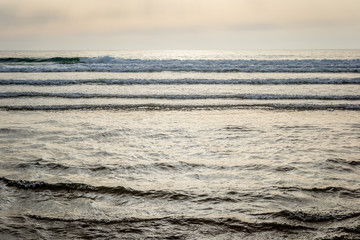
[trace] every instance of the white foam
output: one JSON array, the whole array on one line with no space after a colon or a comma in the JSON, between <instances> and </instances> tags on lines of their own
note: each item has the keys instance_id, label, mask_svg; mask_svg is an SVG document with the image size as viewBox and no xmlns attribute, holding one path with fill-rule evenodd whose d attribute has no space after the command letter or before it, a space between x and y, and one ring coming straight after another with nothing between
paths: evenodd
<instances>
[{"instance_id":1,"label":"white foam","mask_svg":"<svg viewBox=\"0 0 360 240\"><path fill-rule=\"evenodd\" d=\"M36 85L40 86L63 85L75 85L88 84L111 85L148 85L152 84L173 85L178 85L183 84L187 85L196 84L230 84L263 85L278 85L293 84L297 85L308 84L360 84L360 78L300 78L278 79L271 79L273 78L265 79L199 79L186 78L182 79L92 79L70 80L51 79L49 80L22 80L14 79L0 80L0 85Z\"/></svg>"},{"instance_id":2,"label":"white foam","mask_svg":"<svg viewBox=\"0 0 360 240\"><path fill-rule=\"evenodd\" d=\"M0 98L7 98L30 97L40 97L63 98L112 98L135 99L175 99L179 100L184 99L246 99L269 100L360 100L360 95L302 95L280 94L224 94L220 95L194 94L181 95L177 94L104 94L82 93L61 93L39 92L5 92L0 94Z\"/></svg>"},{"instance_id":3,"label":"white foam","mask_svg":"<svg viewBox=\"0 0 360 240\"><path fill-rule=\"evenodd\" d=\"M232 104L200 105L186 105L164 104L131 104L129 105L125 104L121 105L117 104L104 104L98 105L94 104L68 105L20 105L4 106L0 106L0 110L15 111L38 111L45 110L43 111L52 110L90 110L148 110L162 111L171 110L198 110L204 109L208 110L235 109L269 109L300 110L308 111L319 110L347 110L360 111L360 104L319 104L321 105L313 104L278 104L270 103L268 104Z\"/></svg>"},{"instance_id":4,"label":"white foam","mask_svg":"<svg viewBox=\"0 0 360 240\"><path fill-rule=\"evenodd\" d=\"M66 64L61 64L57 63L51 64L47 63L21 64L0 64L0 72L162 72L166 71L175 72L257 72L261 73L270 72L309 73L314 72L339 73L360 73L360 59L348 60L175 60L154 60L126 59L103 56L104 57L84 58L80 58L80 63Z\"/></svg>"}]
</instances>

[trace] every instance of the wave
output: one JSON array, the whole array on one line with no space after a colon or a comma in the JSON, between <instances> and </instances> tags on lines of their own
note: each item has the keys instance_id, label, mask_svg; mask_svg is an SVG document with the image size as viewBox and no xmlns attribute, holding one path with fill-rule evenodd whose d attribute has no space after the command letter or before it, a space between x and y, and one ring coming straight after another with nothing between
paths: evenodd
<instances>
[{"instance_id":1,"label":"wave","mask_svg":"<svg viewBox=\"0 0 360 240\"><path fill-rule=\"evenodd\" d=\"M228 84L247 85L282 85L291 84L295 85L312 84L360 84L360 78L356 78L344 79L340 78L338 79L316 78L294 79L232 79L228 80L214 79L193 79L190 78L186 79L95 79L73 80L17 80L13 79L5 80L0 80L0 85L25 85L48 86L78 85L85 84L110 85L153 85L157 84L166 85L190 85L213 84L219 84L224 85Z\"/></svg>"},{"instance_id":2,"label":"wave","mask_svg":"<svg viewBox=\"0 0 360 240\"><path fill-rule=\"evenodd\" d=\"M135 174L141 172L147 172L151 173L158 172L185 172L192 171L200 169L207 170L211 169L214 170L228 171L241 170L257 171L262 170L268 170L276 172L284 172L296 170L296 168L291 166L272 166L261 164L253 164L237 165L227 166L211 164L206 164L191 163L180 161L175 163L165 162L146 164L122 165L118 166L96 165L91 165L84 167L67 165L55 162L50 162L43 159L36 159L38 160L29 161L10 166L13 167L23 169L35 168L38 169L40 168L49 171L56 170L54 171L62 170L66 170L71 172L84 171L98 172L102 174L107 174L110 172L122 173L127 173L131 172ZM241 193L228 193L231 195L241 195Z\"/></svg>"},{"instance_id":3,"label":"wave","mask_svg":"<svg viewBox=\"0 0 360 240\"><path fill-rule=\"evenodd\" d=\"M321 105L313 104L279 104L269 103L267 104L240 104L206 105L190 105L156 104L131 104L127 105L125 104L121 105L111 104L87 105L38 105L6 106L0 106L0 110L13 111L54 111L77 110L117 110L140 111L160 111L175 110L179 111L200 110L214 110L237 109L253 109L276 110L296 110L300 111L313 110L347 110L360 111L360 105L356 104L325 104Z\"/></svg>"},{"instance_id":4,"label":"wave","mask_svg":"<svg viewBox=\"0 0 360 240\"><path fill-rule=\"evenodd\" d=\"M70 168L71 167L62 164L56 163L45 163L43 164L38 161L34 161L36 162L28 163L21 163L16 165L17 168L21 168L23 169L30 168L34 166L43 168L47 168L53 170L65 170Z\"/></svg>"},{"instance_id":5,"label":"wave","mask_svg":"<svg viewBox=\"0 0 360 240\"><path fill-rule=\"evenodd\" d=\"M351 218L359 217L360 216L360 212L314 212L294 211L284 210L282 211L269 214L276 217L283 217L289 219L301 221L306 222L318 222L335 221L339 221Z\"/></svg>"},{"instance_id":6,"label":"wave","mask_svg":"<svg viewBox=\"0 0 360 240\"><path fill-rule=\"evenodd\" d=\"M249 99L272 100L298 100L302 99L315 100L360 100L360 96L356 95L331 95L327 96L311 95L295 95L273 94L238 94L216 95L190 95L148 94L142 94L138 95L130 94L107 94L67 93L59 93L37 92L7 92L3 93L0 93L0 98L8 98L31 97L41 97L64 98L111 98L134 99L199 99Z\"/></svg>"},{"instance_id":7,"label":"wave","mask_svg":"<svg viewBox=\"0 0 360 240\"><path fill-rule=\"evenodd\" d=\"M187 192L180 190L138 190L121 186L96 186L80 183L49 183L41 181L11 180L5 177L0 177L0 181L6 184L7 186L19 189L35 191L69 192L76 192L89 193L104 194L120 196L126 196L139 198L156 199L162 199L170 201L190 201L196 203L201 203L205 202L210 203L222 203L226 202L236 203L245 199L265 199L269 200L282 199L283 197L278 195L274 195L263 190L238 192L233 191L218 195L202 193L198 194L191 192Z\"/></svg>"},{"instance_id":8,"label":"wave","mask_svg":"<svg viewBox=\"0 0 360 240\"><path fill-rule=\"evenodd\" d=\"M360 160L347 160L339 158L330 158L332 159L327 159L326 162L327 162L335 164L345 165L356 166L360 166Z\"/></svg>"},{"instance_id":9,"label":"wave","mask_svg":"<svg viewBox=\"0 0 360 240\"><path fill-rule=\"evenodd\" d=\"M232 171L235 170L242 170L244 169L257 171L261 169L271 169L271 167L267 165L259 164L250 164L229 166L225 166L209 164L205 164L191 163L180 161L175 163L165 162L146 164L122 165L117 166L95 165L91 165L84 167L66 165L58 163L49 162L43 159L36 159L36 160L19 163L13 167L26 169L29 168L43 168L49 170L55 170L59 169L68 170L74 169L84 171L88 170L91 171L105 171L106 173L109 171L121 171L132 172L147 171L151 172L158 171L174 171L178 172L183 171L191 171L197 169L203 169L226 170ZM275 167L274 170L279 172L279 167Z\"/></svg>"},{"instance_id":10,"label":"wave","mask_svg":"<svg viewBox=\"0 0 360 240\"><path fill-rule=\"evenodd\" d=\"M173 217L151 218L133 218L111 219L99 219L71 218L49 217L37 215L29 215L26 216L39 221L54 222L82 222L90 224L104 224L108 225L113 224L120 224L125 225L133 223L137 223L147 225L175 225L188 228L194 225L198 227L203 226L219 227L225 231L250 233L267 231L288 232L302 230L315 230L314 228L307 226L275 222L249 222L234 218L206 218L184 217Z\"/></svg>"},{"instance_id":11,"label":"wave","mask_svg":"<svg viewBox=\"0 0 360 240\"><path fill-rule=\"evenodd\" d=\"M164 190L137 190L121 186L116 186L112 187L108 186L96 186L80 183L49 183L41 181L13 180L4 177L0 177L0 180L8 186L26 190L39 191L66 192L71 191L75 191L87 193L106 194L122 196L138 197L152 199L163 199L173 201L182 201L205 202L211 202L215 203L224 202L235 202L244 197L252 198L267 197L267 196L260 194L239 193L231 192L227 194L230 196L211 196L207 194L197 194L189 192Z\"/></svg>"},{"instance_id":12,"label":"wave","mask_svg":"<svg viewBox=\"0 0 360 240\"><path fill-rule=\"evenodd\" d=\"M192 163L180 161L175 163L167 162L163 162L147 164L121 165L117 166L97 165L91 165L84 167L66 165L55 162L50 162L41 158L31 161L24 162L12 166L12 167L25 169L32 168L41 168L49 170L76 170L98 172L102 171L107 175L109 171L114 172L134 172L134 173L147 171L152 173L158 171L163 171L167 172L171 171L176 172L186 171L191 171L199 169L210 170L208 169L226 171L242 170L247 169L245 170L255 171L267 169L278 172L279 171L291 171L296 169L295 167L287 166L276 166L272 167L268 165L260 164L253 164L237 165L227 166L211 164L206 164Z\"/></svg>"},{"instance_id":13,"label":"wave","mask_svg":"<svg viewBox=\"0 0 360 240\"><path fill-rule=\"evenodd\" d=\"M360 225L356 225L354 226L347 226L339 227L335 230L337 230L341 232L349 233L358 234L354 237L359 236L360 232Z\"/></svg>"},{"instance_id":14,"label":"wave","mask_svg":"<svg viewBox=\"0 0 360 240\"><path fill-rule=\"evenodd\" d=\"M62 57L42 58L15 58L9 57L11 58L0 58L0 63L52 63L67 64L71 64L80 63L80 58L78 57Z\"/></svg>"},{"instance_id":15,"label":"wave","mask_svg":"<svg viewBox=\"0 0 360 240\"><path fill-rule=\"evenodd\" d=\"M0 177L0 181L4 182L7 186L27 190L42 191L46 190L55 191L72 191L91 192L103 194L124 195L129 195L137 197L161 198L165 198L173 200L185 200L193 197L189 194L185 194L185 193L161 190L153 190L143 191L125 187L121 186L112 187L106 186L94 186L86 184L80 183L49 183L41 181L14 180L12 180L4 177Z\"/></svg>"},{"instance_id":16,"label":"wave","mask_svg":"<svg viewBox=\"0 0 360 240\"><path fill-rule=\"evenodd\" d=\"M129 169L129 166L124 166L122 165L118 167L110 167L102 165L96 165L84 167L79 167L52 162L48 162L48 161L41 158L31 161L24 162L16 165L14 167L23 169L36 168L40 168L50 170L67 170L71 171L72 169L84 171L88 170L91 171L95 172L102 171L115 171L119 169L119 168L123 168L127 170Z\"/></svg>"},{"instance_id":17,"label":"wave","mask_svg":"<svg viewBox=\"0 0 360 240\"><path fill-rule=\"evenodd\" d=\"M116 58L108 56L89 58L90 57L77 58L65 58L61 57L47 58L0 58L0 72L162 72L166 71L177 72L292 72L301 72L358 73L360 72L360 59L344 60L325 59L321 60L245 60L238 59L236 60L186 60L170 59L166 60L152 59L132 59Z\"/></svg>"},{"instance_id":18,"label":"wave","mask_svg":"<svg viewBox=\"0 0 360 240\"><path fill-rule=\"evenodd\" d=\"M312 188L290 187L281 187L278 189L289 191L304 192L308 192L314 194L336 194L337 196L346 197L352 197L359 198L360 196L360 188L354 189L344 188L346 187L327 186L329 187L324 187L320 188L316 187Z\"/></svg>"}]
</instances>

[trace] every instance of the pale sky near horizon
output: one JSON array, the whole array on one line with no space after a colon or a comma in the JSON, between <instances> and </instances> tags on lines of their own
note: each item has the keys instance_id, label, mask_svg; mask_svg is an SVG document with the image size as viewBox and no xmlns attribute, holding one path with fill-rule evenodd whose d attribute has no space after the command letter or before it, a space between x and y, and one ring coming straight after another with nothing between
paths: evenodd
<instances>
[{"instance_id":1,"label":"pale sky near horizon","mask_svg":"<svg viewBox=\"0 0 360 240\"><path fill-rule=\"evenodd\" d=\"M360 0L104 0L100 1L96 0L0 0L0 50L124 50L169 49L286 49L290 48L301 49L311 48L332 49L345 49L360 48Z\"/></svg>"}]
</instances>

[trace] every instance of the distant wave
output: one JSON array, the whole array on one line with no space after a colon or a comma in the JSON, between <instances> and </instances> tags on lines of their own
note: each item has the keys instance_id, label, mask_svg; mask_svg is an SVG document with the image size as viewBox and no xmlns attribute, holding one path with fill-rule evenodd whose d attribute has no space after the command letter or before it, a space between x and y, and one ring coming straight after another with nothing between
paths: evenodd
<instances>
[{"instance_id":1,"label":"distant wave","mask_svg":"<svg viewBox=\"0 0 360 240\"><path fill-rule=\"evenodd\" d=\"M14 58L10 57L12 58L0 58L0 63L51 63L68 64L72 64L81 62L79 57L62 57L42 58Z\"/></svg>"},{"instance_id":2,"label":"distant wave","mask_svg":"<svg viewBox=\"0 0 360 240\"><path fill-rule=\"evenodd\" d=\"M184 111L193 110L213 110L236 109L255 109L274 110L278 109L295 110L347 110L360 111L360 104L285 104L265 103L263 104L235 104L201 105L186 105L158 104L125 104L121 105L111 104L87 105L38 105L6 106L0 106L0 110L13 111L55 111L78 110L117 110L140 111L160 111L175 110L179 111L184 110Z\"/></svg>"},{"instance_id":3,"label":"distant wave","mask_svg":"<svg viewBox=\"0 0 360 240\"><path fill-rule=\"evenodd\" d=\"M301 78L279 79L231 79L227 80L219 79L199 79L186 78L182 79L94 79L72 80L15 80L17 79L0 80L0 85L25 85L48 86L75 85L87 84L108 85L153 85L157 84L168 85L186 85L209 84L222 84L255 85L279 85L292 84L296 85L313 84L360 84L360 78L312 78Z\"/></svg>"},{"instance_id":4,"label":"distant wave","mask_svg":"<svg viewBox=\"0 0 360 240\"><path fill-rule=\"evenodd\" d=\"M309 72L350 73L356 73L360 72L360 59L344 60L322 59L324 60L243 60L239 59L235 60L184 60L170 59L166 60L152 59L132 59L116 58L108 56L90 58L88 57L78 58L80 57L70 58L59 57L47 58L0 58L0 72L162 72L166 71L181 72L295 72Z\"/></svg>"},{"instance_id":5,"label":"distant wave","mask_svg":"<svg viewBox=\"0 0 360 240\"><path fill-rule=\"evenodd\" d=\"M248 99L271 100L298 100L302 99L319 100L360 100L360 95L298 95L276 94L239 94L217 95L187 95L165 94L140 94L136 95L132 94L107 94L67 93L60 93L38 92L5 92L0 94L0 98L8 98L31 97L41 97L64 98L111 98L134 99Z\"/></svg>"}]
</instances>

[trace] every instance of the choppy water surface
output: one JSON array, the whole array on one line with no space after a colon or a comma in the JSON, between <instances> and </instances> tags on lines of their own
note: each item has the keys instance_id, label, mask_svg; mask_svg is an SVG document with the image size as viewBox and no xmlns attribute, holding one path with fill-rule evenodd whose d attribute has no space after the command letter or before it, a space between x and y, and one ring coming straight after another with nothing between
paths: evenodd
<instances>
[{"instance_id":1,"label":"choppy water surface","mask_svg":"<svg viewBox=\"0 0 360 240\"><path fill-rule=\"evenodd\" d=\"M360 85L359 51L285 51L217 52L75 52L3 52L0 62L0 153L0 234L2 238L19 239L230 239L358 239L360 232Z\"/></svg>"}]
</instances>

